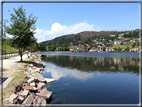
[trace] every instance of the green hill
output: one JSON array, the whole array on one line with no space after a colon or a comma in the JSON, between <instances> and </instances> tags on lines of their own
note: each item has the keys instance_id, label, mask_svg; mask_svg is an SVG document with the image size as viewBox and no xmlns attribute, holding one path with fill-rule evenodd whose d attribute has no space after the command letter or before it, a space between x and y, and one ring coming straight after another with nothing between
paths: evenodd
<instances>
[{"instance_id":1,"label":"green hill","mask_svg":"<svg viewBox=\"0 0 142 107\"><path fill-rule=\"evenodd\" d=\"M5 43L3 41L3 43L2 47L3 45L2 49L2 53L5 53L5 44L6 44L6 53L17 52L18 52L18 49L16 49L10 46Z\"/></svg>"},{"instance_id":2,"label":"green hill","mask_svg":"<svg viewBox=\"0 0 142 107\"><path fill-rule=\"evenodd\" d=\"M94 37L95 38L96 36L100 36L99 37L103 35L115 35L119 33L118 31L102 31L98 32L94 31L83 31L85 32L81 32L76 34L71 34L65 35L55 38L52 40L50 40L42 42L43 44L47 46L52 45L61 46L65 47L63 46L75 45L84 44L84 41L90 39Z\"/></svg>"}]
</instances>

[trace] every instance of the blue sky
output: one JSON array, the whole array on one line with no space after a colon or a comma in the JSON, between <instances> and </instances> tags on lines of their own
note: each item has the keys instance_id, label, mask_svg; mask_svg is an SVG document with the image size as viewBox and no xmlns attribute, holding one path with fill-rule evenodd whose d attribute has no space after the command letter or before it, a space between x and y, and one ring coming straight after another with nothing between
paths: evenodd
<instances>
[{"instance_id":1,"label":"blue sky","mask_svg":"<svg viewBox=\"0 0 142 107\"><path fill-rule=\"evenodd\" d=\"M38 18L36 24L36 32L35 36L38 40L38 42L41 42L46 40L50 40L54 38L59 36L73 33L77 33L83 31L91 31L112 30L131 30L139 28L139 3L4 3L3 6L3 19L5 19L9 20L7 24L8 26L10 23L10 17L10 13L14 13L13 8L18 9L22 4L24 9L26 9L27 16L29 16L32 12L33 16L39 17ZM10 10L10 12L7 11Z\"/></svg>"}]
</instances>

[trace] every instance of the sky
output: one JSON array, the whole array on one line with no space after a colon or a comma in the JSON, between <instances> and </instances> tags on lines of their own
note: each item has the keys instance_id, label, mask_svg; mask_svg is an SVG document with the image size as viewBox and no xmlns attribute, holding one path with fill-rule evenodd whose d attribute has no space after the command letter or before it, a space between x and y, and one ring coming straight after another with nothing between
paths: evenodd
<instances>
[{"instance_id":1,"label":"sky","mask_svg":"<svg viewBox=\"0 0 142 107\"><path fill-rule=\"evenodd\" d=\"M36 22L36 34L34 35L38 42L40 42L53 39L60 36L69 34L73 34L84 31L99 31L106 30L104 31L113 30L121 31L127 30L131 30L138 29L140 26L140 20L139 3L3 3L3 19L7 19L9 21L5 24L8 26L10 25L10 13L14 13L13 8L18 9L22 4L24 9L26 9L26 12L27 18L32 12L33 16L38 17L37 21ZM12 36L10 35L6 34L10 37ZM9 12L7 11L10 10Z\"/></svg>"}]
</instances>

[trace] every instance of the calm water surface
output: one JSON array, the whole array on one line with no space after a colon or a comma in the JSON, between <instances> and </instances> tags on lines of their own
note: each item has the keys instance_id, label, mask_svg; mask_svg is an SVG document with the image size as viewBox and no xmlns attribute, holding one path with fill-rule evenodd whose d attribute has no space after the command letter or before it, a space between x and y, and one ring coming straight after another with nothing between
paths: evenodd
<instances>
[{"instance_id":1,"label":"calm water surface","mask_svg":"<svg viewBox=\"0 0 142 107\"><path fill-rule=\"evenodd\" d=\"M44 65L46 66L44 71L43 72L43 76L46 78L52 78L56 79L56 81L47 85L48 90L53 92L51 97L52 99L51 104L139 104L139 54L137 53L41 53L42 55L42 60Z\"/></svg>"}]
</instances>

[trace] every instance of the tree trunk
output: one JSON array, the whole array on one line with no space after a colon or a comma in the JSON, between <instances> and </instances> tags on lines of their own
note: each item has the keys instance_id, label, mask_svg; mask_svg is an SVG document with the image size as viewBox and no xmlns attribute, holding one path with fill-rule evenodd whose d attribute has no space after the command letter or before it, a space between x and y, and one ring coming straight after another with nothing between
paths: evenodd
<instances>
[{"instance_id":1,"label":"tree trunk","mask_svg":"<svg viewBox=\"0 0 142 107\"><path fill-rule=\"evenodd\" d=\"M21 58L20 61L22 62L23 61L22 56L22 48L21 51L19 47L19 54Z\"/></svg>"}]
</instances>

